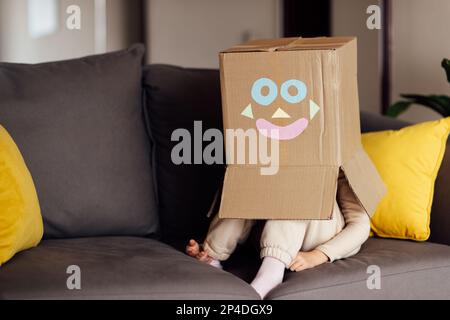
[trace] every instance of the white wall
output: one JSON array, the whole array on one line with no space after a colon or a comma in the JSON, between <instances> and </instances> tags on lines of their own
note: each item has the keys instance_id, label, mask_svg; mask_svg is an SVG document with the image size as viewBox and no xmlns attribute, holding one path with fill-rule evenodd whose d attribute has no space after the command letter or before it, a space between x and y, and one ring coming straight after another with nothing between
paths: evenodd
<instances>
[{"instance_id":1,"label":"white wall","mask_svg":"<svg viewBox=\"0 0 450 320\"><path fill-rule=\"evenodd\" d=\"M445 94L450 95L450 86L440 65L442 58L450 56L450 39L448 33L450 29L450 0L396 0L392 2L392 27L393 31L392 44L392 103L400 99L400 93ZM366 22L367 16L366 10L369 5L379 3L375 0L332 0L332 29L334 35L358 35L359 64L359 87L361 108L367 110L375 112L380 112L379 32L366 29ZM436 113L421 106L414 106L399 118L413 122L417 122L440 118Z\"/></svg>"},{"instance_id":2,"label":"white wall","mask_svg":"<svg viewBox=\"0 0 450 320\"><path fill-rule=\"evenodd\" d=\"M280 0L146 0L148 61L154 63L167 63L185 66L218 68L217 52L249 38L276 37L281 35ZM450 57L450 42L448 34L450 27L450 0L394 0L393 5L393 21L392 102L396 101L401 93L444 94L450 91L440 64L443 57ZM59 28L56 33L39 39L33 39L28 35L27 16L27 0L0 0L0 60L14 62L36 62L58 60L93 54L95 50L95 39L94 0L59 0ZM354 35L358 37L359 63L359 86L361 109L380 112L379 31L366 29L367 10L368 5L378 4L378 0L332 0L332 35ZM120 49L140 40L140 0L106 0L108 17L107 22L107 51ZM70 31L65 28L66 6L76 4L82 7L82 30ZM421 107L414 107L401 117L410 121L420 121L439 117L433 112Z\"/></svg>"},{"instance_id":3,"label":"white wall","mask_svg":"<svg viewBox=\"0 0 450 320\"><path fill-rule=\"evenodd\" d=\"M401 93L442 94L450 95L450 85L447 81L443 69L439 66L444 57L450 58L450 0L394 0L393 5L393 75L392 100L396 101ZM439 118L437 114L430 110L417 106L410 109L402 118L413 122Z\"/></svg>"},{"instance_id":4,"label":"white wall","mask_svg":"<svg viewBox=\"0 0 450 320\"><path fill-rule=\"evenodd\" d=\"M28 31L27 0L0 0L0 61L34 63L46 61L60 60L95 54L95 0L58 0L59 8L59 27L56 33L37 39L31 38ZM139 40L140 19L132 20L123 17L132 11L139 18L139 0L106 0L107 14L107 42L106 47L107 51L121 49ZM66 25L67 14L66 10L69 5L77 5L81 7L81 30L67 30Z\"/></svg>"},{"instance_id":5,"label":"white wall","mask_svg":"<svg viewBox=\"0 0 450 320\"><path fill-rule=\"evenodd\" d=\"M57 32L51 35L36 39L31 38L28 32L27 11L27 0L0 0L0 12L2 23L2 27L0 31L2 35L1 52L1 61L34 63L44 61L57 60L80 56L93 53L94 49L94 8L92 0L59 0L59 28ZM82 7L82 29L79 31L70 31L65 28L66 7L72 4L76 4Z\"/></svg>"},{"instance_id":6,"label":"white wall","mask_svg":"<svg viewBox=\"0 0 450 320\"><path fill-rule=\"evenodd\" d=\"M377 0L332 0L332 35L337 36L356 36L358 39L358 72L360 104L361 109L376 113L380 112L381 100L379 62L380 55L379 44L379 30L368 30L366 23L368 16L366 12L368 6L374 4L378 4Z\"/></svg>"},{"instance_id":7,"label":"white wall","mask_svg":"<svg viewBox=\"0 0 450 320\"><path fill-rule=\"evenodd\" d=\"M278 37L280 33L280 9L278 0L229 0L225 1L205 0L147 0L147 27L148 61L152 63L165 63L191 67L201 67L218 68L218 52L235 44L240 43L250 38Z\"/></svg>"}]
</instances>

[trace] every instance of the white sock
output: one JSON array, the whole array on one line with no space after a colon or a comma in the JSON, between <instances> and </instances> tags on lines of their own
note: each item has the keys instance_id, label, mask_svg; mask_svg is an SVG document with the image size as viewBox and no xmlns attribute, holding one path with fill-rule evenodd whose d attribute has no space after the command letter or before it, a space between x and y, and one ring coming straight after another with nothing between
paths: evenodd
<instances>
[{"instance_id":1,"label":"white sock","mask_svg":"<svg viewBox=\"0 0 450 320\"><path fill-rule=\"evenodd\" d=\"M223 268L220 261L216 259L211 258L211 261L209 263L210 265L219 269L223 269Z\"/></svg>"},{"instance_id":2,"label":"white sock","mask_svg":"<svg viewBox=\"0 0 450 320\"><path fill-rule=\"evenodd\" d=\"M285 268L285 264L279 260L275 258L271 257L265 257L257 274L251 285L258 293L262 299L275 287L282 283L284 275Z\"/></svg>"}]
</instances>

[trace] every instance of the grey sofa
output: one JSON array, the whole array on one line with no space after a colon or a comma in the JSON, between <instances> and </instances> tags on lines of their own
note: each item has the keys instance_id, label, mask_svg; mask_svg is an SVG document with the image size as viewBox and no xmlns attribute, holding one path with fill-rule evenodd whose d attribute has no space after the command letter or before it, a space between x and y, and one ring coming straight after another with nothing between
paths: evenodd
<instances>
[{"instance_id":1,"label":"grey sofa","mask_svg":"<svg viewBox=\"0 0 450 320\"><path fill-rule=\"evenodd\" d=\"M223 166L175 166L168 163L171 142L167 140L172 128L192 126L192 120L203 120L206 127L221 127L219 77L216 70L194 70L168 66L156 65L146 67L143 74L144 102L144 114L150 145L152 172L140 172L154 176L153 185L156 196L159 225L158 232L134 230L115 232L99 228L99 233L95 236L95 224L102 224L101 220L91 222L89 232L80 236L60 228L53 228L59 232L48 233L38 247L20 253L0 268L0 299L238 299L257 300L258 296L248 283L257 270L259 260L257 251L251 241L241 246L222 271L198 262L182 253L183 246L189 238L201 238L206 231L209 221L206 215L223 175ZM432 215L432 239L427 243L382 239L369 239L357 256L298 273L287 272L284 283L268 294L268 299L450 299L450 200L446 189L450 183L450 150L448 150L438 177ZM399 128L406 123L362 112L361 121L363 132ZM67 267L71 265L78 265L81 269L81 290L68 290L66 283L68 276ZM381 267L381 290L369 290L366 283L369 276L367 269L371 264ZM1 110L8 107L0 92L0 124L4 120L13 129L12 118ZM31 164L32 174L46 163ZM8 70L12 66L0 66L0 76ZM45 211L48 206L43 206L44 221L48 224ZM46 184L36 181L38 188L44 188Z\"/></svg>"}]
</instances>

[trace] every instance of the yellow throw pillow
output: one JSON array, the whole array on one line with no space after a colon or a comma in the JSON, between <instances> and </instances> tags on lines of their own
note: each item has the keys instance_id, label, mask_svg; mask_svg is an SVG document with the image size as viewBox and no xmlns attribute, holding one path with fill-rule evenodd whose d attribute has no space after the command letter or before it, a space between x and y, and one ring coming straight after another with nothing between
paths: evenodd
<instances>
[{"instance_id":1,"label":"yellow throw pillow","mask_svg":"<svg viewBox=\"0 0 450 320\"><path fill-rule=\"evenodd\" d=\"M33 181L20 152L12 139L4 128L0 125L0 266L10 259L17 253L38 245L43 235L43 224L38 199Z\"/></svg>"},{"instance_id":2,"label":"yellow throw pillow","mask_svg":"<svg viewBox=\"0 0 450 320\"><path fill-rule=\"evenodd\" d=\"M372 231L374 235L387 238L408 239L419 241L426 241L430 235L430 216L433 199L435 181L445 152L446 144L450 129L450 117L437 121L427 122L407 127L397 131L386 131L369 133L362 135L362 142L366 151L374 163L388 188L388 192L379 205L372 220Z\"/></svg>"}]
</instances>

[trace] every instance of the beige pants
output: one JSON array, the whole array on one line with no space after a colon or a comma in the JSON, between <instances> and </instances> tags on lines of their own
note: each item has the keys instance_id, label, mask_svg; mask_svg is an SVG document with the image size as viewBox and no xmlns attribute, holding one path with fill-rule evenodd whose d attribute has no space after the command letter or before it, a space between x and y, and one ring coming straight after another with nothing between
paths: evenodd
<instances>
[{"instance_id":1,"label":"beige pants","mask_svg":"<svg viewBox=\"0 0 450 320\"><path fill-rule=\"evenodd\" d=\"M335 201L332 220L314 220L310 221L298 220L270 220L266 221L260 240L261 258L268 256L279 259L288 267L299 251L310 251L314 249L319 249L329 257L330 261L350 257L358 252L362 243L368 239L370 228L370 220L358 202L345 179L340 175L337 201ZM234 219L220 219L216 216L212 222L206 239L204 243L204 248L211 257L222 261L228 259L238 244L246 240L255 222L254 220Z\"/></svg>"}]
</instances>

